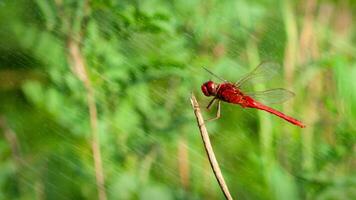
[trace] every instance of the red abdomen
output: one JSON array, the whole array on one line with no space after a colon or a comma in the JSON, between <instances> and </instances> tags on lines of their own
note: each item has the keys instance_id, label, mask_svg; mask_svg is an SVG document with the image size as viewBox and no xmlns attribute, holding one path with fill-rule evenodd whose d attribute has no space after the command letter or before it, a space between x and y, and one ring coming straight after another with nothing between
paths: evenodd
<instances>
[{"instance_id":1,"label":"red abdomen","mask_svg":"<svg viewBox=\"0 0 356 200\"><path fill-rule=\"evenodd\" d=\"M269 107L262 104L258 102L254 102L253 105L247 107L255 108L266 111L279 117L293 124L302 128L305 128L305 125L300 121L292 117L288 116L281 112Z\"/></svg>"},{"instance_id":2,"label":"red abdomen","mask_svg":"<svg viewBox=\"0 0 356 200\"><path fill-rule=\"evenodd\" d=\"M238 104L244 107L254 108L266 111L279 117L289 122L302 128L306 127L305 126L302 122L298 120L284 114L274 109L264 105L256 101L250 97L249 96L245 96L241 91L232 84L230 83L224 83L219 85L219 88L216 97L221 100L229 103Z\"/></svg>"}]
</instances>

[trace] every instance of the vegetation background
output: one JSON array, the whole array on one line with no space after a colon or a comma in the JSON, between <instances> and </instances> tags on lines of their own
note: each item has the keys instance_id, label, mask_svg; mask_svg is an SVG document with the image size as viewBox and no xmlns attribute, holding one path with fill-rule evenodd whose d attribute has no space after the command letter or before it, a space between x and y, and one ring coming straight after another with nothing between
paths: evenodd
<instances>
[{"instance_id":1,"label":"vegetation background","mask_svg":"<svg viewBox=\"0 0 356 200\"><path fill-rule=\"evenodd\" d=\"M264 85L256 85L255 89L286 87L298 95L291 101L274 107L305 122L308 128L302 129L264 112L223 104L221 120L207 124L214 149L231 192L236 199L270 199L285 200L310 199L327 200L356 199L356 40L355 23L356 3L352 0L302 0L298 1L286 0L177 0L171 1L156 0L0 0L0 199L223 199L206 157L189 99L192 91L197 97L202 107L210 100L200 92L200 85L213 77L201 69L205 66L228 80L234 81L264 60L273 60L280 63L283 69L278 76ZM206 118L215 115L204 111Z\"/></svg>"}]
</instances>

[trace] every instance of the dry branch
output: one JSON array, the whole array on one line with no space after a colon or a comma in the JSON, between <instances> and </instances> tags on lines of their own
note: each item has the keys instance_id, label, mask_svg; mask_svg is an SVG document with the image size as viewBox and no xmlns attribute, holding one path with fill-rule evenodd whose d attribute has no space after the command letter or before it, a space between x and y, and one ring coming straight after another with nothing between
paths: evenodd
<instances>
[{"instance_id":1,"label":"dry branch","mask_svg":"<svg viewBox=\"0 0 356 200\"><path fill-rule=\"evenodd\" d=\"M105 190L105 183L101 157L100 144L98 129L97 124L98 124L97 119L97 111L95 99L94 89L92 85L88 74L86 69L85 62L80 50L79 46L79 42L74 40L70 38L68 42L69 54L69 60L71 64L72 70L79 80L81 80L85 88L86 92L90 121L92 140L92 148L94 163L96 179L97 188L99 195L99 200L106 200L107 198Z\"/></svg>"},{"instance_id":2,"label":"dry branch","mask_svg":"<svg viewBox=\"0 0 356 200\"><path fill-rule=\"evenodd\" d=\"M199 105L193 93L190 100L192 100L191 101L197 121L206 152L208 156L210 164L213 170L215 176L222 191L223 192L226 199L231 200L233 199L229 191L222 174L218 163L215 156L209 137L208 132L205 125L203 116L202 116Z\"/></svg>"},{"instance_id":3,"label":"dry branch","mask_svg":"<svg viewBox=\"0 0 356 200\"><path fill-rule=\"evenodd\" d=\"M15 167L20 168L21 162L21 154L20 147L16 133L9 127L6 119L4 116L0 116L0 130L3 129L4 136L10 147L12 152L12 155L15 161L17 166Z\"/></svg>"},{"instance_id":4,"label":"dry branch","mask_svg":"<svg viewBox=\"0 0 356 200\"><path fill-rule=\"evenodd\" d=\"M11 150L12 155L14 163L15 176L17 180L19 191L20 196L25 193L21 176L24 161L23 158L20 144L19 139L16 132L9 126L8 121L5 116L0 116L0 133L2 132L4 136L5 141L7 142Z\"/></svg>"},{"instance_id":5,"label":"dry branch","mask_svg":"<svg viewBox=\"0 0 356 200\"><path fill-rule=\"evenodd\" d=\"M187 191L189 190L189 184L190 186L189 179L189 156L187 146L187 141L185 135L182 135L179 140L178 147L178 167L180 178L181 183L184 189Z\"/></svg>"}]
</instances>

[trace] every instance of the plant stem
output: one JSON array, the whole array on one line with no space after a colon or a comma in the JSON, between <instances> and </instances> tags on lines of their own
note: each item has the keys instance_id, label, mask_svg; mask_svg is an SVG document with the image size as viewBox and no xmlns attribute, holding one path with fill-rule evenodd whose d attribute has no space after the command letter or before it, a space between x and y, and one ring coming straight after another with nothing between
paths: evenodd
<instances>
[{"instance_id":1,"label":"plant stem","mask_svg":"<svg viewBox=\"0 0 356 200\"><path fill-rule=\"evenodd\" d=\"M22 179L21 178L21 172L22 174L24 160L21 151L19 139L18 140L17 134L9 125L5 116L0 116L0 133L3 132L5 140L8 144L11 150L12 155L14 162L15 176L17 180L19 191L19 196L21 196L25 193Z\"/></svg>"},{"instance_id":2,"label":"plant stem","mask_svg":"<svg viewBox=\"0 0 356 200\"><path fill-rule=\"evenodd\" d=\"M201 113L199 105L194 95L193 93L190 99L197 121L198 125L204 145L207 154L209 159L210 164L213 170L215 176L222 191L223 192L226 199L231 200L233 199L230 193L226 184L223 176L220 169L219 165L217 161L212 147L211 144L206 126L205 127L204 119Z\"/></svg>"},{"instance_id":3,"label":"plant stem","mask_svg":"<svg viewBox=\"0 0 356 200\"><path fill-rule=\"evenodd\" d=\"M97 125L97 110L96 106L94 90L87 72L85 64L84 59L80 51L78 41L72 40L74 39L69 39L68 46L69 50L69 54L70 60L72 64L72 69L77 77L82 81L86 90L88 108L89 112L91 130L92 140L92 148L94 163L96 179L97 188L99 195L100 200L107 200L105 189L105 185L103 169L100 148L100 143Z\"/></svg>"},{"instance_id":4,"label":"plant stem","mask_svg":"<svg viewBox=\"0 0 356 200\"><path fill-rule=\"evenodd\" d=\"M184 134L179 138L178 149L178 167L180 176L180 180L183 187L185 191L188 191L189 189L189 156L187 146L187 140Z\"/></svg>"}]
</instances>

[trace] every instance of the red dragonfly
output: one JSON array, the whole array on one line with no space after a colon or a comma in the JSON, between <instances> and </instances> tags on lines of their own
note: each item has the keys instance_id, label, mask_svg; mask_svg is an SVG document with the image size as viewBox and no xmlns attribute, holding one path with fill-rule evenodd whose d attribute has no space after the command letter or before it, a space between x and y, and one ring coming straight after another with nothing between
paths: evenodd
<instances>
[{"instance_id":1,"label":"red dragonfly","mask_svg":"<svg viewBox=\"0 0 356 200\"><path fill-rule=\"evenodd\" d=\"M208 111L216 100L218 103L217 108L217 112L216 117L208 120L209 121L214 120L220 118L220 102L222 101L234 104L238 104L244 108L254 108L266 111L279 117L299 127L304 128L305 126L302 122L284 114L283 113L265 105L264 106L264 102L271 103L281 103L289 99L294 96L294 93L285 89L279 88L258 92L254 92L250 93L242 91L243 86L247 85L252 82L272 77L277 71L279 67L278 63L270 62L262 62L252 71L243 77L238 81L234 83L226 81L205 68L204 69L214 76L223 81L223 83L216 83L210 80L204 83L201 87L201 89L205 96L214 96L207 107Z\"/></svg>"}]
</instances>

